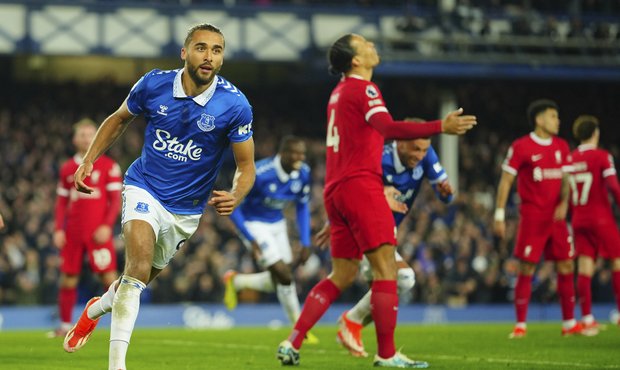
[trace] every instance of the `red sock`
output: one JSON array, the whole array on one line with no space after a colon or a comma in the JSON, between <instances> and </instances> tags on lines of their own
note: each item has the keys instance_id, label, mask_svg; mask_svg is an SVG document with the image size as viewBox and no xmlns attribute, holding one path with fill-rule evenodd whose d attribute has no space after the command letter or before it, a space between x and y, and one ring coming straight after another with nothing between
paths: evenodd
<instances>
[{"instance_id":1,"label":"red sock","mask_svg":"<svg viewBox=\"0 0 620 370\"><path fill-rule=\"evenodd\" d=\"M77 288L60 288L58 298L59 315L62 323L72 323L72 314L73 308L77 301Z\"/></svg>"},{"instance_id":2,"label":"red sock","mask_svg":"<svg viewBox=\"0 0 620 370\"><path fill-rule=\"evenodd\" d=\"M394 333L397 321L398 305L397 282L394 280L376 280L372 282L371 292L371 313L375 324L378 348L378 355L383 359L391 358L395 353Z\"/></svg>"},{"instance_id":3,"label":"red sock","mask_svg":"<svg viewBox=\"0 0 620 370\"><path fill-rule=\"evenodd\" d=\"M304 303L300 316L295 325L293 331L289 337L289 340L296 349L300 348L307 332L314 326L323 315L332 303L341 293L338 287L330 280L326 278L315 285L309 293Z\"/></svg>"},{"instance_id":4,"label":"red sock","mask_svg":"<svg viewBox=\"0 0 620 370\"><path fill-rule=\"evenodd\" d=\"M615 294L617 307L618 311L620 311L620 271L613 271L612 274L612 281L613 289Z\"/></svg>"},{"instance_id":5,"label":"red sock","mask_svg":"<svg viewBox=\"0 0 620 370\"><path fill-rule=\"evenodd\" d=\"M514 300L516 315L516 321L519 323L526 323L527 313L528 307L531 294L532 276L525 275L519 274L515 288L515 296Z\"/></svg>"},{"instance_id":6,"label":"red sock","mask_svg":"<svg viewBox=\"0 0 620 370\"><path fill-rule=\"evenodd\" d=\"M575 296L574 281L574 276L573 272L568 274L558 274L558 285L557 289L560 300L562 315L563 320L569 320L574 319Z\"/></svg>"},{"instance_id":7,"label":"red sock","mask_svg":"<svg viewBox=\"0 0 620 370\"><path fill-rule=\"evenodd\" d=\"M582 313L582 317L591 314L592 301L591 286L591 277L585 275L579 274L577 282L577 289Z\"/></svg>"}]
</instances>

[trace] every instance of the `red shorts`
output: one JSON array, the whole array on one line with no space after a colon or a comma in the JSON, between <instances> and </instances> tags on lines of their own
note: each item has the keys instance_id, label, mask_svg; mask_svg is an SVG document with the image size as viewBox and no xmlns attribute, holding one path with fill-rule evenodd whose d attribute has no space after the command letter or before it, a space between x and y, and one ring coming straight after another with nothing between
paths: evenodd
<instances>
[{"instance_id":1,"label":"red shorts","mask_svg":"<svg viewBox=\"0 0 620 370\"><path fill-rule=\"evenodd\" d=\"M614 221L603 220L603 221L590 224L577 223L573 223L573 229L575 244L577 255L589 256L595 260L599 254L603 259L613 259L620 258L620 233Z\"/></svg>"},{"instance_id":2,"label":"red shorts","mask_svg":"<svg viewBox=\"0 0 620 370\"><path fill-rule=\"evenodd\" d=\"M88 253L89 264L92 272L98 274L117 270L117 264L116 254L112 240L102 244L96 244L92 237L92 233L89 233L81 238L74 237L68 232L65 246L61 250L60 254L62 262L60 270L64 273L78 276L81 272L84 253Z\"/></svg>"},{"instance_id":3,"label":"red shorts","mask_svg":"<svg viewBox=\"0 0 620 370\"><path fill-rule=\"evenodd\" d=\"M333 258L361 259L364 253L385 244L396 245L396 228L393 216L385 198L381 181L377 181L364 177L358 177L341 182L325 196L325 205L331 228L330 242L331 246L331 254Z\"/></svg>"},{"instance_id":4,"label":"red shorts","mask_svg":"<svg viewBox=\"0 0 620 370\"><path fill-rule=\"evenodd\" d=\"M552 216L543 218L526 215L522 214L519 224L517 237L514 252L514 256L521 260L535 264L539 262L544 251L545 260L557 261L570 259L574 258L575 253L572 243L572 238L569 233L567 225L565 221L554 221Z\"/></svg>"}]
</instances>

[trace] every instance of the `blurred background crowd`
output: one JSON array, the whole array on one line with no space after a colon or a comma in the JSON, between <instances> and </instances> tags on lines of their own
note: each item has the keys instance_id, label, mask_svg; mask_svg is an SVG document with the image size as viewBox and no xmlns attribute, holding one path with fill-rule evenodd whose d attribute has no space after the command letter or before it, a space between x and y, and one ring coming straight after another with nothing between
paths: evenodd
<instances>
[{"instance_id":1,"label":"blurred background crowd","mask_svg":"<svg viewBox=\"0 0 620 370\"><path fill-rule=\"evenodd\" d=\"M469 134L459 139L459 189L454 202L447 206L437 200L429 187L419 196L409 218L401 225L398 237L400 252L415 269L417 283L412 293L401 299L405 301L459 306L474 303L510 303L516 276L516 261L511 258L517 219L518 198L513 193L508 210L508 238L500 242L492 236L492 214L501 162L511 141L529 132L524 109L531 100L541 97L553 98L560 104L561 136L575 144L570 135L571 121L580 113L598 114L602 123L602 146L611 151L616 158L620 158L620 131L616 123L619 113L614 101L620 92L618 84L583 83L573 84L514 80L479 82L391 78L376 76L392 114L397 118L414 115L430 119L437 118L439 96L446 91L452 91L459 106L478 116L479 125ZM52 242L55 190L60 164L74 153L71 143L72 124L86 115L100 122L125 99L130 86L104 79L90 84L8 82L0 93L0 157L4 161L0 171L0 210L7 226L0 234L0 304L50 304L56 301L59 256ZM309 163L313 170L312 215L313 232L319 231L326 219L322 201L324 171L324 106L330 90L338 81L334 78L306 85L304 89L284 88L278 83L239 85L254 107L256 154L258 159L275 154L279 139L285 134L295 134L307 140ZM228 218L217 216L208 208L199 230L150 287L143 299L156 303L185 301L220 302L223 292L221 277L228 268L251 273L257 269ZM109 152L125 169L138 156L141 149L144 121L139 117ZM318 251L307 264L296 269L298 291L303 298L310 288L330 271L328 251ZM555 277L551 266L543 263L536 274L533 291L534 301L546 303L555 301ZM594 302L613 301L609 269L600 262L593 289ZM100 288L86 270L81 288L81 297L87 297ZM366 284L361 277L354 287L341 297L341 301L353 301L366 290ZM229 157L218 182L218 187L229 187L234 161ZM241 292L241 301L275 301L275 296ZM294 212L289 212L293 247L297 249ZM123 240L117 235L116 244L121 266L123 259Z\"/></svg>"}]
</instances>

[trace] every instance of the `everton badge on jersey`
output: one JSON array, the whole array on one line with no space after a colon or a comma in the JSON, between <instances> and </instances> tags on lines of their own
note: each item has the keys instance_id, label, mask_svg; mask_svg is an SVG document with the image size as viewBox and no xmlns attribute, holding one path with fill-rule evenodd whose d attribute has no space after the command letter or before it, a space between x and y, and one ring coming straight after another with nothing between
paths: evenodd
<instances>
[{"instance_id":1,"label":"everton badge on jersey","mask_svg":"<svg viewBox=\"0 0 620 370\"><path fill-rule=\"evenodd\" d=\"M144 213L149 213L149 205L146 203L142 202L138 202L135 208L135 211L141 213L146 214Z\"/></svg>"},{"instance_id":2,"label":"everton badge on jersey","mask_svg":"<svg viewBox=\"0 0 620 370\"><path fill-rule=\"evenodd\" d=\"M200 118L197 122L198 127L204 132L208 132L213 130L215 127L215 117L207 114L206 113L202 113Z\"/></svg>"}]
</instances>

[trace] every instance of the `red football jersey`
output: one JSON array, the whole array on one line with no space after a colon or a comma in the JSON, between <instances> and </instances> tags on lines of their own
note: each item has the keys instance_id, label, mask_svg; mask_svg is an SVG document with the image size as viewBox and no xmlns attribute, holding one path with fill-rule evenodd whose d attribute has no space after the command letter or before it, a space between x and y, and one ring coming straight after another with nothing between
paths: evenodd
<instances>
[{"instance_id":1,"label":"red football jersey","mask_svg":"<svg viewBox=\"0 0 620 370\"><path fill-rule=\"evenodd\" d=\"M111 204L120 204L117 200L112 201L111 197L120 197L120 191L122 187L121 171L119 165L110 158L104 155L96 160L90 177L86 178L85 184L95 189L91 194L79 192L74 187L74 174L83 158L76 155L64 163L60 171L60 178L57 189L56 229L65 229L67 233L79 233L90 237L92 232L100 225L105 224L112 226L116 221L119 210L117 206L110 208ZM63 202L66 206L62 207Z\"/></svg>"},{"instance_id":2,"label":"red football jersey","mask_svg":"<svg viewBox=\"0 0 620 370\"><path fill-rule=\"evenodd\" d=\"M342 79L333 91L330 97L327 109L327 140L325 193L329 193L334 186L344 179L361 176L369 177L374 181L381 181L382 172L381 161L384 141L384 137L368 123L371 116L376 113L388 111L378 88L373 82L365 80L358 76L351 75Z\"/></svg>"},{"instance_id":3,"label":"red football jersey","mask_svg":"<svg viewBox=\"0 0 620 370\"><path fill-rule=\"evenodd\" d=\"M565 140L555 137L545 139L539 138L533 132L514 141L508 151L507 156L502 166L502 170L517 176L517 190L521 200L520 209L522 213L551 215L560 201L561 195L561 184L563 172L568 172L570 169L568 161L569 147Z\"/></svg>"},{"instance_id":4,"label":"red football jersey","mask_svg":"<svg viewBox=\"0 0 620 370\"><path fill-rule=\"evenodd\" d=\"M571 195L573 210L572 218L573 222L581 222L595 219L601 221L603 218L613 223L613 214L605 181L605 177L610 176L616 176L616 171L612 156L605 150L596 148L594 145L581 145L571 153L572 160L570 181L572 193Z\"/></svg>"}]
</instances>

